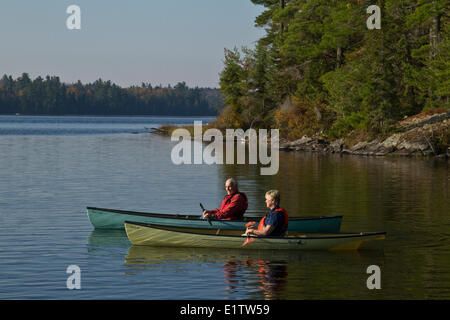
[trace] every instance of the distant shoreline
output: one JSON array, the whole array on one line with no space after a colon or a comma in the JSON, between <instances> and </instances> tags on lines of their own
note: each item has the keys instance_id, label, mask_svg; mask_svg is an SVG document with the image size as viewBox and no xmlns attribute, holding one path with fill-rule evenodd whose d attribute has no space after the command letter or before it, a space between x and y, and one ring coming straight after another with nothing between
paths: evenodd
<instances>
[{"instance_id":1,"label":"distant shoreline","mask_svg":"<svg viewBox=\"0 0 450 320\"><path fill-rule=\"evenodd\" d=\"M121 115L113 114L115 115L99 114L95 115L85 114L33 114L10 114L12 113L4 114L0 113L0 116L13 116L11 117L18 116L16 117L25 116L33 116L40 117L38 116L47 117L68 117L72 116L77 117L149 117L172 118L193 118L197 117L208 118L216 118L216 116L212 115L156 115L131 115L125 114Z\"/></svg>"},{"instance_id":2,"label":"distant shoreline","mask_svg":"<svg viewBox=\"0 0 450 320\"><path fill-rule=\"evenodd\" d=\"M59 77L55 76L38 77L32 80L27 72L15 79L5 74L0 80L0 114L27 115L114 115L120 116L127 115L149 115L196 116L205 115L216 116L224 107L222 94L216 88L192 88L187 86L185 82L180 82L173 86L153 86L148 83L143 83L139 86L134 86L123 88L109 81L99 79L92 83L84 84L80 82L68 84L60 81Z\"/></svg>"}]
</instances>

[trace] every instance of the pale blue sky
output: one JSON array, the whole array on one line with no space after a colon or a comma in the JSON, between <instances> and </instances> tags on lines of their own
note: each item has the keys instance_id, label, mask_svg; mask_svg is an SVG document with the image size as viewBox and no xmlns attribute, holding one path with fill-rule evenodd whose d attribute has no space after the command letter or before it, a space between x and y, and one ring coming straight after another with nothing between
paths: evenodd
<instances>
[{"instance_id":1,"label":"pale blue sky","mask_svg":"<svg viewBox=\"0 0 450 320\"><path fill-rule=\"evenodd\" d=\"M91 82L99 78L112 81L121 86L139 85L143 82L166 85L184 81L190 86L209 87L218 87L219 73L222 69L224 49L244 46L253 47L256 41L264 34L264 30L254 27L254 19L264 8L253 5L250 0L46 0L15 0L0 2L0 74L10 74L17 78L22 72L28 72L32 78L48 75L58 75L63 82L74 82L80 80L84 83ZM67 30L66 21L69 16L66 12L67 7L74 4L81 8L81 30Z\"/></svg>"}]
</instances>

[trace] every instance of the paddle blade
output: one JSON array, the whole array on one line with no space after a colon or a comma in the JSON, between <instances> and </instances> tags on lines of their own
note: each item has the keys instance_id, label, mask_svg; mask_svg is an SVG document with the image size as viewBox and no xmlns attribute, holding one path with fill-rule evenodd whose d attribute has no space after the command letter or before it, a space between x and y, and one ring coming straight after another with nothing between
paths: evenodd
<instances>
[{"instance_id":1,"label":"paddle blade","mask_svg":"<svg viewBox=\"0 0 450 320\"><path fill-rule=\"evenodd\" d=\"M242 246L243 247L249 243L253 242L255 240L251 237L247 237L243 243Z\"/></svg>"}]
</instances>

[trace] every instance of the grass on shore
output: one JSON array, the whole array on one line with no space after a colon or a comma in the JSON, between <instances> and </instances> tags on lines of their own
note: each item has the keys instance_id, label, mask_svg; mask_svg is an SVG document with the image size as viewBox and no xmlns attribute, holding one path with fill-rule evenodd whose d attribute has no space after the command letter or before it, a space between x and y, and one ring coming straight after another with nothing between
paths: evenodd
<instances>
[{"instance_id":1,"label":"grass on shore","mask_svg":"<svg viewBox=\"0 0 450 320\"><path fill-rule=\"evenodd\" d=\"M184 129L188 130L191 136L194 136L194 125L179 126L175 125L167 124L162 124L158 129L155 133L156 133L167 136L171 136L173 132L177 129ZM215 128L214 123L208 123L202 125L202 133L206 130L210 129L211 128Z\"/></svg>"}]
</instances>

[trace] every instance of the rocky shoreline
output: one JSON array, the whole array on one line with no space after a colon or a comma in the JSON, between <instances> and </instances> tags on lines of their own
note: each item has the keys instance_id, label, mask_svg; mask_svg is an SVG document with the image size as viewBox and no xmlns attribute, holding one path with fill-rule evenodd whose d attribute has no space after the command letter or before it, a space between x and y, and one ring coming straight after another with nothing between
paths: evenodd
<instances>
[{"instance_id":1,"label":"rocky shoreline","mask_svg":"<svg viewBox=\"0 0 450 320\"><path fill-rule=\"evenodd\" d=\"M382 140L362 141L356 143L350 146L346 144L344 139L329 141L320 136L312 137L305 136L300 139L294 141L280 140L280 150L287 151L302 151L345 154L369 156L385 156L389 155L400 156L434 156L448 159L450 156L450 148L447 140L450 133L450 112L444 112L442 113L427 115L426 113L413 116L405 119L398 124L397 132Z\"/></svg>"}]
</instances>

